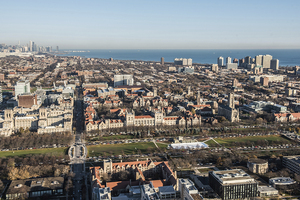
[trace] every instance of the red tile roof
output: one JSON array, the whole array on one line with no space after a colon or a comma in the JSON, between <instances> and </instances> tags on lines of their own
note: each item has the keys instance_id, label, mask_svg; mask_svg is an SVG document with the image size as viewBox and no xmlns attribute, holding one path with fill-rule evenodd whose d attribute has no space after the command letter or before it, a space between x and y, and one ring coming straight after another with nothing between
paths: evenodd
<instances>
[{"instance_id":1,"label":"red tile roof","mask_svg":"<svg viewBox=\"0 0 300 200\"><path fill-rule=\"evenodd\" d=\"M144 115L142 116L135 116L135 119L150 118L154 118L152 116L148 115Z\"/></svg>"}]
</instances>

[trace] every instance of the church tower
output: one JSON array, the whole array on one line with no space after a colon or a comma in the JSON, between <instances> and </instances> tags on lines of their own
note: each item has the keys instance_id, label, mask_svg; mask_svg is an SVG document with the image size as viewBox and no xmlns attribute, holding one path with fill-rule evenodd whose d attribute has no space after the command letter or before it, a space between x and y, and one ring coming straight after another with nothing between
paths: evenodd
<instances>
[{"instance_id":1,"label":"church tower","mask_svg":"<svg viewBox=\"0 0 300 200\"><path fill-rule=\"evenodd\" d=\"M46 127L47 125L47 109L45 108L40 108L39 111L39 117L38 126L41 127Z\"/></svg>"},{"instance_id":2,"label":"church tower","mask_svg":"<svg viewBox=\"0 0 300 200\"><path fill-rule=\"evenodd\" d=\"M201 104L201 100L200 91L198 91L197 96L197 105L200 105Z\"/></svg>"},{"instance_id":3,"label":"church tower","mask_svg":"<svg viewBox=\"0 0 300 200\"><path fill-rule=\"evenodd\" d=\"M234 101L234 93L229 93L228 98L229 98L228 101L228 106L231 108L235 108Z\"/></svg>"},{"instance_id":4,"label":"church tower","mask_svg":"<svg viewBox=\"0 0 300 200\"><path fill-rule=\"evenodd\" d=\"M131 113L130 113L126 110L125 114L126 122L125 121L126 126L133 126L134 124L135 113L133 109Z\"/></svg>"},{"instance_id":5,"label":"church tower","mask_svg":"<svg viewBox=\"0 0 300 200\"><path fill-rule=\"evenodd\" d=\"M7 109L4 111L5 119L5 120L10 121L13 119L13 111L11 109Z\"/></svg>"},{"instance_id":6,"label":"church tower","mask_svg":"<svg viewBox=\"0 0 300 200\"><path fill-rule=\"evenodd\" d=\"M157 88L155 86L153 89L153 97L156 97L157 95Z\"/></svg>"}]
</instances>

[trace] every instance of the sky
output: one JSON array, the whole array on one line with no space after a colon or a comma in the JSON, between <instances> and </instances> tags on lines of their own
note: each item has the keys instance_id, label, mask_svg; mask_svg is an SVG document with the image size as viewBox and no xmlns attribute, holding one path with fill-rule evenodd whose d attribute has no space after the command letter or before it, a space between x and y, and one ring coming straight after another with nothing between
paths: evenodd
<instances>
[{"instance_id":1,"label":"sky","mask_svg":"<svg viewBox=\"0 0 300 200\"><path fill-rule=\"evenodd\" d=\"M187 0L183 1L173 0L87 0L83 1L55 0L47 1L35 0L16 0L10 1L0 0L0 43L11 45L18 44L19 40L22 45L27 45L30 39L40 46L57 46L61 49L300 49L300 17L299 13L300 5L300 0L253 0L249 1L239 0Z\"/></svg>"}]
</instances>

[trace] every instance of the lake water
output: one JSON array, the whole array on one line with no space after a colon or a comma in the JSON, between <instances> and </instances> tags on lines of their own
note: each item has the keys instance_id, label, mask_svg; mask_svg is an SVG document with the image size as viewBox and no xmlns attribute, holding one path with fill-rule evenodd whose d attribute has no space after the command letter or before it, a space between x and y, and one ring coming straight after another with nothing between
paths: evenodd
<instances>
[{"instance_id":1,"label":"lake water","mask_svg":"<svg viewBox=\"0 0 300 200\"><path fill-rule=\"evenodd\" d=\"M60 51L86 51L84 52L69 52L61 56L79 56L89 58L103 58L105 59L112 58L116 60L131 60L154 61L160 61L161 57L164 57L165 62L173 62L175 58L193 58L193 63L210 64L217 63L217 58L220 56L224 57L224 63L228 56L232 58L232 60L235 58L239 59L243 58L247 56L255 57L257 55L263 55L268 54L272 55L274 59L279 59L279 66L291 66L300 65L300 49L252 49L242 50L238 49L228 50L203 50L205 49L197 50L137 50L108 50L98 49L100 50L77 49L67 50L69 49L64 49Z\"/></svg>"}]
</instances>

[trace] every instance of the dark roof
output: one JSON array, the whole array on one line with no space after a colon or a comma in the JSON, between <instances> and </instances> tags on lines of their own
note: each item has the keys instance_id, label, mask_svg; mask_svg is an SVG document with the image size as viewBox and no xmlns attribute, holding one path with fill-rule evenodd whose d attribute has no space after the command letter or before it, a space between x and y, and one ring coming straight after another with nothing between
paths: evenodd
<instances>
[{"instance_id":1,"label":"dark roof","mask_svg":"<svg viewBox=\"0 0 300 200\"><path fill-rule=\"evenodd\" d=\"M9 194L22 193L26 193L36 191L43 191L51 189L52 190L59 189L63 189L64 179L63 177L47 177L45 178L39 178L20 180L16 180L12 181L6 193Z\"/></svg>"},{"instance_id":2,"label":"dark roof","mask_svg":"<svg viewBox=\"0 0 300 200\"><path fill-rule=\"evenodd\" d=\"M251 160L250 158L248 162L252 163L261 164L268 163L268 161L261 159L256 158L252 158Z\"/></svg>"}]
</instances>

